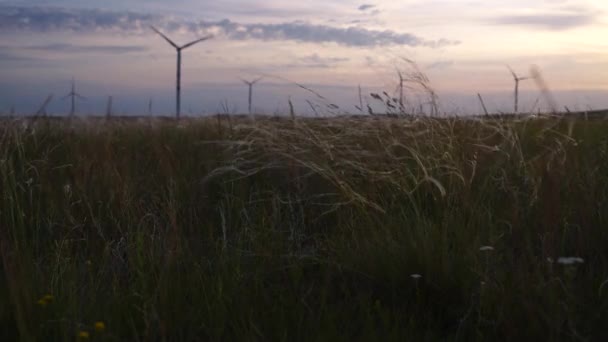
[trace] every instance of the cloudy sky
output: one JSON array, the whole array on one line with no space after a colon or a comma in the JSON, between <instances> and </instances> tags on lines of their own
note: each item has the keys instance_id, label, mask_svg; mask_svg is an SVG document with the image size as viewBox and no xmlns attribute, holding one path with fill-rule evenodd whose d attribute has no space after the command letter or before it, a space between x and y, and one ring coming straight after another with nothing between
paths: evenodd
<instances>
[{"instance_id":1,"label":"cloudy sky","mask_svg":"<svg viewBox=\"0 0 608 342\"><path fill-rule=\"evenodd\" d=\"M464 112L479 111L476 94L482 93L492 111L508 111L512 105L513 80L506 65L510 65L520 76L527 76L531 65L538 65L560 105L574 108L608 108L608 2L601 0L469 0L379 0L375 1L315 0L292 2L273 0L104 0L0 0L0 113L11 111L30 113L50 92L56 96L49 109L58 114L68 111L68 102L61 99L69 90L72 77L76 79L77 91L87 98L79 105L83 113L103 112L105 99L112 94L117 113L144 114L152 98L154 113L171 113L174 101L175 73L175 50L148 28L153 24L181 45L211 33L215 37L183 51L183 112L196 114L223 111L246 112L247 87L239 80L265 76L254 90L254 107L263 112L285 111L290 97L299 112L308 110L310 102L337 103L343 111L355 111L354 106L359 103L358 85L363 89L364 100L374 101L367 94L382 90L394 94L397 84L396 69L411 70L406 60L413 60L431 81L445 112ZM535 107L539 93L533 81L521 82L523 109ZM408 101L424 103L424 94L405 92Z\"/></svg>"}]
</instances>

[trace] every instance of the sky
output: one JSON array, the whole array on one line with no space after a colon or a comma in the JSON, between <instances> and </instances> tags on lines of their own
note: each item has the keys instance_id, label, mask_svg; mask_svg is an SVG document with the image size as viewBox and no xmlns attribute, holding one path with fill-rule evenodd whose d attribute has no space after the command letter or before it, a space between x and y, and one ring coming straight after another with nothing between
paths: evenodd
<instances>
[{"instance_id":1,"label":"sky","mask_svg":"<svg viewBox=\"0 0 608 342\"><path fill-rule=\"evenodd\" d=\"M180 45L208 35L214 36L183 51L182 88L182 111L194 115L222 112L244 113L247 109L247 86L241 81L264 77L254 88L254 110L266 113L285 113L292 101L297 113L333 108L332 112L356 112L360 102L378 105L369 93L386 91L392 98L398 94L398 70L407 77L419 72L427 77L444 113L479 113L478 93L482 95L490 112L512 112L514 81L508 66L520 77L528 76L533 65L537 66L558 104L573 109L608 108L608 2L603 0L469 0L382 0L374 1L320 0L294 1L262 0L104 0L0 0L0 113L33 114L49 94L55 95L48 109L51 114L61 115L69 112L69 101L61 98L68 93L74 78L77 92L86 98L77 102L80 114L101 114L105 112L108 95L113 97L113 110L118 114L142 115L151 111L153 115L174 113L175 93L176 50L149 28L152 24ZM520 109L529 111L547 105L535 82L529 79L520 81ZM415 82L406 82L404 98L413 107L428 104L428 92L421 91Z\"/></svg>"}]
</instances>

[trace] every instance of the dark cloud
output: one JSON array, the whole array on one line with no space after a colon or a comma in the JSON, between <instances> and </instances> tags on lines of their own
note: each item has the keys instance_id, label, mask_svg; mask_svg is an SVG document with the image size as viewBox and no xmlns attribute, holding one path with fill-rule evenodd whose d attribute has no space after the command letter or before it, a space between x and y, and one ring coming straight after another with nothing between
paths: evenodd
<instances>
[{"instance_id":1,"label":"dark cloud","mask_svg":"<svg viewBox=\"0 0 608 342\"><path fill-rule=\"evenodd\" d=\"M376 6L372 4L364 4L358 7L359 12L360 11L367 11L367 10L375 8Z\"/></svg>"},{"instance_id":2,"label":"dark cloud","mask_svg":"<svg viewBox=\"0 0 608 342\"><path fill-rule=\"evenodd\" d=\"M505 25L523 26L549 30L566 30L574 28L586 26L594 23L597 18L597 14L593 12L581 9L574 9L576 10L567 11L563 13L547 14L519 15L509 15L498 17L492 20L494 24Z\"/></svg>"},{"instance_id":3,"label":"dark cloud","mask_svg":"<svg viewBox=\"0 0 608 342\"><path fill-rule=\"evenodd\" d=\"M371 47L395 45L437 47L459 44L459 42L445 39L433 40L426 40L410 33L403 33L390 30L379 31L356 27L336 27L324 25L315 25L304 22L293 22L277 24L240 24L227 19L215 22L202 21L198 22L178 21L169 17L132 13L122 13L97 10L73 10L61 8L0 7L0 31L38 31L42 32L57 31L88 32L112 32L124 34L134 34L151 33L148 27L152 23L167 32L184 31L199 35L210 34L232 40L294 41L312 43L335 43L341 45L355 47Z\"/></svg>"},{"instance_id":4,"label":"dark cloud","mask_svg":"<svg viewBox=\"0 0 608 342\"><path fill-rule=\"evenodd\" d=\"M358 7L358 11L365 12L365 15L374 16L378 15L382 12L376 7L378 6L371 4L364 4Z\"/></svg>"},{"instance_id":5,"label":"dark cloud","mask_svg":"<svg viewBox=\"0 0 608 342\"><path fill-rule=\"evenodd\" d=\"M51 52L74 53L85 53L108 54L123 54L140 52L144 52L148 50L148 48L143 46L129 46L107 45L77 45L58 43L59 44L54 44L31 46L25 46L24 49Z\"/></svg>"},{"instance_id":6,"label":"dark cloud","mask_svg":"<svg viewBox=\"0 0 608 342\"><path fill-rule=\"evenodd\" d=\"M239 24L226 19L219 22L202 22L190 26L191 31L199 31L199 34L215 33L233 40L247 40L251 39L264 40L289 40L312 43L334 43L346 46L357 47L371 47L396 45L438 47L458 44L459 42L443 39L432 41L426 40L409 33L401 33L389 30L379 31L356 27L341 28L323 25L316 25L300 22L277 24Z\"/></svg>"},{"instance_id":7,"label":"dark cloud","mask_svg":"<svg viewBox=\"0 0 608 342\"><path fill-rule=\"evenodd\" d=\"M149 22L160 19L158 16L125 12L120 13L93 9L69 9L58 7L0 7L0 31L43 31L43 32L55 30L68 31L85 31L106 30L127 31L140 30L147 27Z\"/></svg>"}]
</instances>

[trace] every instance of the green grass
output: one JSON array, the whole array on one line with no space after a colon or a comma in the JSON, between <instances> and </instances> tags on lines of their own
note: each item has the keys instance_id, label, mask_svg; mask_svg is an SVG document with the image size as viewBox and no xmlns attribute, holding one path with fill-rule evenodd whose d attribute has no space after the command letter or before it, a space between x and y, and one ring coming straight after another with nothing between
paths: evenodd
<instances>
[{"instance_id":1,"label":"green grass","mask_svg":"<svg viewBox=\"0 0 608 342\"><path fill-rule=\"evenodd\" d=\"M90 340L315 341L425 341L602 340L608 318L608 122L550 118L529 120L407 119L371 117L320 119L204 119L188 122L118 122L104 123L38 121L25 128L21 122L0 122L0 340L75 340L80 331L90 332ZM581 257L585 263L566 266L557 262L559 257ZM92 325L104 321L105 331L96 333ZM38 303L47 293L54 298Z\"/></svg>"}]
</instances>

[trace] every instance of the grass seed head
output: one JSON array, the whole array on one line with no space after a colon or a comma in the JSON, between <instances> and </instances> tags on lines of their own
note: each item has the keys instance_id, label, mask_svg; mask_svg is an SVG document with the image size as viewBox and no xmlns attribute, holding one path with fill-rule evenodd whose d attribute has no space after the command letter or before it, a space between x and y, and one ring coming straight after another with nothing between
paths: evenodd
<instances>
[{"instance_id":1,"label":"grass seed head","mask_svg":"<svg viewBox=\"0 0 608 342\"><path fill-rule=\"evenodd\" d=\"M571 265L582 264L584 263L584 259L579 257L560 257L559 259L558 257L557 263L564 265Z\"/></svg>"}]
</instances>

